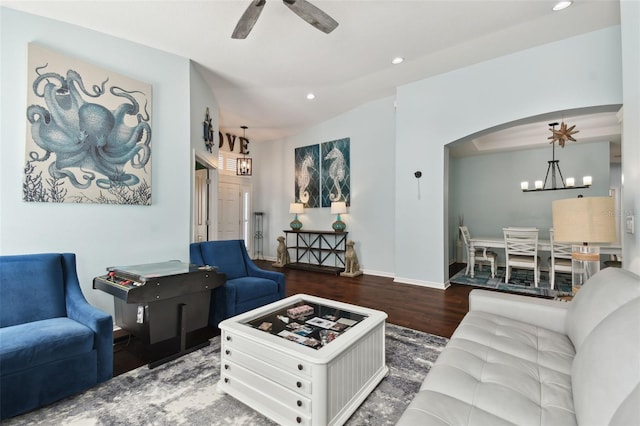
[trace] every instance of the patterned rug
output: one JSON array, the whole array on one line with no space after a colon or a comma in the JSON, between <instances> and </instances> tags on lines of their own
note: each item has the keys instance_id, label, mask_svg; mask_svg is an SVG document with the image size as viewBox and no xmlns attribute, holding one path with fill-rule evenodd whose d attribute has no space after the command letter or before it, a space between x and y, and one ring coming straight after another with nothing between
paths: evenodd
<instances>
[{"instance_id":1,"label":"patterned rug","mask_svg":"<svg viewBox=\"0 0 640 426\"><path fill-rule=\"evenodd\" d=\"M538 289L534 284L534 276L533 271L521 269L512 269L512 273L508 284L505 284L505 267L498 267L495 278L491 278L490 268L484 265L480 271L476 265L474 279L465 274L465 269L463 269L450 278L451 283L470 285L480 287L484 287L509 292L524 294L530 294L552 298L559 296L570 295L572 290L571 274L560 273L556 273L555 290L550 289L549 274L542 270Z\"/></svg>"},{"instance_id":2,"label":"patterned rug","mask_svg":"<svg viewBox=\"0 0 640 426\"><path fill-rule=\"evenodd\" d=\"M268 419L228 395L219 395L215 389L220 369L220 336L211 339L211 345L153 369L144 366L116 377L79 395L65 399L41 409L4 421L2 425L68 425L72 426L109 425L276 425ZM395 424L419 388L425 376L449 339L393 325L386 324L386 362L390 371L347 422L346 425L391 425Z\"/></svg>"}]
</instances>

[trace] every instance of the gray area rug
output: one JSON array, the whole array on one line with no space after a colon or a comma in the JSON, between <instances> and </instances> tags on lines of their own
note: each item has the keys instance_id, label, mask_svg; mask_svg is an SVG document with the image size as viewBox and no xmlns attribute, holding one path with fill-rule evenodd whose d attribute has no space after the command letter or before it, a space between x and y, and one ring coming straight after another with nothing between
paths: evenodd
<instances>
[{"instance_id":1,"label":"gray area rug","mask_svg":"<svg viewBox=\"0 0 640 426\"><path fill-rule=\"evenodd\" d=\"M485 287L514 293L536 295L549 298L570 295L572 294L572 279L571 274L557 273L556 278L555 289L550 289L549 274L545 271L541 272L540 281L537 289L534 284L534 275L532 270L513 269L508 285L504 283L505 275L505 267L498 267L494 278L491 278L490 269L487 265L481 269L476 268L473 279L470 275L465 275L465 269L463 269L449 279L451 283L470 285L478 287Z\"/></svg>"},{"instance_id":2,"label":"gray area rug","mask_svg":"<svg viewBox=\"0 0 640 426\"><path fill-rule=\"evenodd\" d=\"M230 396L217 394L216 388L220 370L220 336L211 339L211 345L153 369L145 366L116 377L79 395L65 399L41 409L4 421L3 425L178 425L275 425L271 421ZM419 388L422 381L449 339L390 324L386 324L386 362L390 371L348 421L346 425L391 425L395 424Z\"/></svg>"}]
</instances>

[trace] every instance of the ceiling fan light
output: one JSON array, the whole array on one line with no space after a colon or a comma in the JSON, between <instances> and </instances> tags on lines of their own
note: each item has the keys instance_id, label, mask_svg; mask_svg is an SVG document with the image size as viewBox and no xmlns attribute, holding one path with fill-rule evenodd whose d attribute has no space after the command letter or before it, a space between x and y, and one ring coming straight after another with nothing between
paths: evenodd
<instances>
[{"instance_id":1,"label":"ceiling fan light","mask_svg":"<svg viewBox=\"0 0 640 426\"><path fill-rule=\"evenodd\" d=\"M402 57L395 57L392 61L391 60L392 64L396 65L401 63L404 62L404 58Z\"/></svg>"},{"instance_id":2,"label":"ceiling fan light","mask_svg":"<svg viewBox=\"0 0 640 426\"><path fill-rule=\"evenodd\" d=\"M306 95L306 99L308 100L312 100L315 99L315 94L311 93L309 93Z\"/></svg>"},{"instance_id":3,"label":"ceiling fan light","mask_svg":"<svg viewBox=\"0 0 640 426\"><path fill-rule=\"evenodd\" d=\"M554 5L553 10L554 11L559 11L567 8L572 5L573 2L571 1L560 1Z\"/></svg>"}]
</instances>

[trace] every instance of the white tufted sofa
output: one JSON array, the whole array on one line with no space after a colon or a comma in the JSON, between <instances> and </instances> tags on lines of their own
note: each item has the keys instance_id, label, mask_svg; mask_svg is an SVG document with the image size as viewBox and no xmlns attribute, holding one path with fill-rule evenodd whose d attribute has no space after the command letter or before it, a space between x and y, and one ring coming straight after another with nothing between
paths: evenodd
<instances>
[{"instance_id":1,"label":"white tufted sofa","mask_svg":"<svg viewBox=\"0 0 640 426\"><path fill-rule=\"evenodd\" d=\"M590 279L570 303L480 290L470 292L470 310L431 369L418 392L397 424L404 426L427 425L614 425L626 426L640 425L640 276L618 268L606 268Z\"/></svg>"}]
</instances>

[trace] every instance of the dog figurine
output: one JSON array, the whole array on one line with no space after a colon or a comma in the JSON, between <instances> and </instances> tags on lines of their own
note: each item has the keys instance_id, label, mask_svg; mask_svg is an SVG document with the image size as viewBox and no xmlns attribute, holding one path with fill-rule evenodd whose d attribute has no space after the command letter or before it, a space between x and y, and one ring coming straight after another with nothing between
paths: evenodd
<instances>
[{"instance_id":1,"label":"dog figurine","mask_svg":"<svg viewBox=\"0 0 640 426\"><path fill-rule=\"evenodd\" d=\"M358 258L354 248L355 242L351 240L346 241L345 264L345 271L340 274L341 276L354 277L363 273L360 270Z\"/></svg>"},{"instance_id":2,"label":"dog figurine","mask_svg":"<svg viewBox=\"0 0 640 426\"><path fill-rule=\"evenodd\" d=\"M282 267L287 264L290 263L290 259L288 251L286 246L285 239L282 235L277 238L278 243L277 252L277 259L273 266Z\"/></svg>"}]
</instances>

